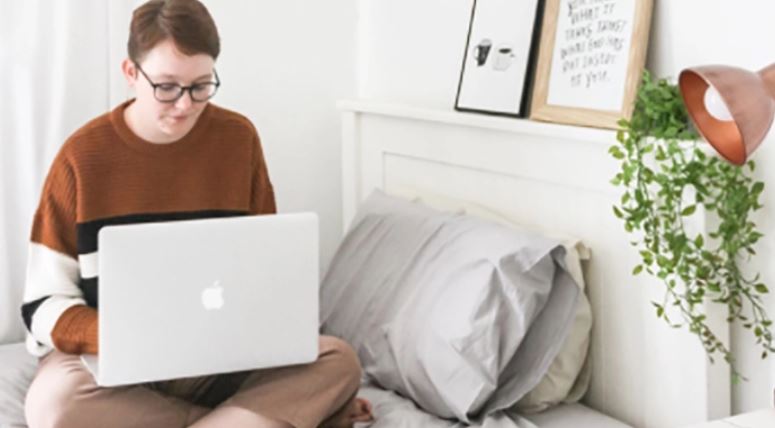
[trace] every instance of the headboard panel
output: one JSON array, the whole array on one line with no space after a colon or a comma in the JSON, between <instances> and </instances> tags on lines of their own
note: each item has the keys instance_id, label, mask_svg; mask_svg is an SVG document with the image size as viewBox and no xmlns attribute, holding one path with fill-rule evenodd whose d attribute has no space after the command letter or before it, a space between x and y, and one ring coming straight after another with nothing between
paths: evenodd
<instances>
[{"instance_id":1,"label":"headboard panel","mask_svg":"<svg viewBox=\"0 0 775 428\"><path fill-rule=\"evenodd\" d=\"M585 274L594 316L591 351L592 382L584 403L632 425L643 427L676 427L728 415L730 408L729 368L719 363L711 366L698 340L683 329L673 330L655 316L650 300L661 300L662 285L645 276L632 277L631 272L639 257L611 208L618 198L617 189L609 183L618 167L606 151L615 140L614 132L510 119L351 101L340 103L343 122L343 209L345 229L362 199L375 187L401 196L422 196L424 192L474 202L505 214L526 224L581 238L593 253ZM724 328L723 315L711 312L709 319Z\"/></svg>"}]
</instances>

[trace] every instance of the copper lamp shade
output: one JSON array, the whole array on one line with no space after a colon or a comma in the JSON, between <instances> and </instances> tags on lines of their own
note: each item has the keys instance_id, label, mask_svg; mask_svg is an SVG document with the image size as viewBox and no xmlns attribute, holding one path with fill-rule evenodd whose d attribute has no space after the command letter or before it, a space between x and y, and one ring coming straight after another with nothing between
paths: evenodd
<instances>
[{"instance_id":1,"label":"copper lamp shade","mask_svg":"<svg viewBox=\"0 0 775 428\"><path fill-rule=\"evenodd\" d=\"M757 72L753 72L735 67L716 65L694 67L683 70L679 77L679 87L689 114L701 136L713 146L719 154L733 164L740 165L744 164L749 156L770 133L775 117L775 63ZM730 120L721 120L709 110L706 100L706 90L715 90L731 116Z\"/></svg>"}]
</instances>

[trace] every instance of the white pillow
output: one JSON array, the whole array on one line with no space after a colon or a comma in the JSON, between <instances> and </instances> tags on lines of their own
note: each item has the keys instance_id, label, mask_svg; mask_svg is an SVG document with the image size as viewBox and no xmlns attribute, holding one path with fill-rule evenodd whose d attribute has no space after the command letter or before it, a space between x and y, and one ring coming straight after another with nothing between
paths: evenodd
<instances>
[{"instance_id":1,"label":"white pillow","mask_svg":"<svg viewBox=\"0 0 775 428\"><path fill-rule=\"evenodd\" d=\"M27 391L36 372L37 364L37 359L28 353L23 342L18 344L0 345L0 426L4 427L19 426L26 426L24 410L24 404Z\"/></svg>"},{"instance_id":2,"label":"white pillow","mask_svg":"<svg viewBox=\"0 0 775 428\"><path fill-rule=\"evenodd\" d=\"M586 294L582 293L579 297L572 328L556 358L539 384L518 402L516 409L524 413L537 413L560 403L571 403L579 401L586 393L589 387L591 368L586 362L589 348L592 319L591 307ZM586 289L581 262L590 258L591 252L580 239L562 234L555 231L548 231L537 227L521 224L512 220L506 215L484 206L475 203L415 189L404 189L400 192L406 195L422 195L411 199L436 209L462 214L466 214L492 221L520 230L532 230L559 239L566 250L566 264L569 272L581 289Z\"/></svg>"}]
</instances>

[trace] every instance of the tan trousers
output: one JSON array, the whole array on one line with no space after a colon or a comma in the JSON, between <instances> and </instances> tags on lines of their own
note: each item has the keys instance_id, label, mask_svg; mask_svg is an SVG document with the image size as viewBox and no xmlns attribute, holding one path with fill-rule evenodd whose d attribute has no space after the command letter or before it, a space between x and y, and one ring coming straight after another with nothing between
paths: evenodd
<instances>
[{"instance_id":1,"label":"tan trousers","mask_svg":"<svg viewBox=\"0 0 775 428\"><path fill-rule=\"evenodd\" d=\"M68 427L86 428L91 427L185 427L197 422L196 427L225 427L254 426L268 418L285 422L297 428L317 427L344 407L355 395L359 385L361 370L356 354L348 344L337 338L321 335L319 358L315 363L226 375L200 377L114 388L102 388L96 385L93 378L77 356L54 351L41 359L37 373L27 394L25 409L29 428Z\"/></svg>"}]
</instances>

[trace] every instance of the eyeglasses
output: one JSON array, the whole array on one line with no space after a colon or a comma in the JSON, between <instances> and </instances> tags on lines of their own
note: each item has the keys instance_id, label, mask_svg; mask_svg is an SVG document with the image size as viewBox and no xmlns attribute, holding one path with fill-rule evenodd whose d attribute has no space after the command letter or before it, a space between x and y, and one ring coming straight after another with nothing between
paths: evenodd
<instances>
[{"instance_id":1,"label":"eyeglasses","mask_svg":"<svg viewBox=\"0 0 775 428\"><path fill-rule=\"evenodd\" d=\"M157 101L164 103L171 103L175 102L183 96L185 92L188 92L193 102L203 102L207 101L215 95L220 84L219 78L215 69L212 70L215 78L215 82L207 82L197 83L187 86L182 86L176 83L154 83L139 65L135 63L136 67L154 89L154 96Z\"/></svg>"}]
</instances>

